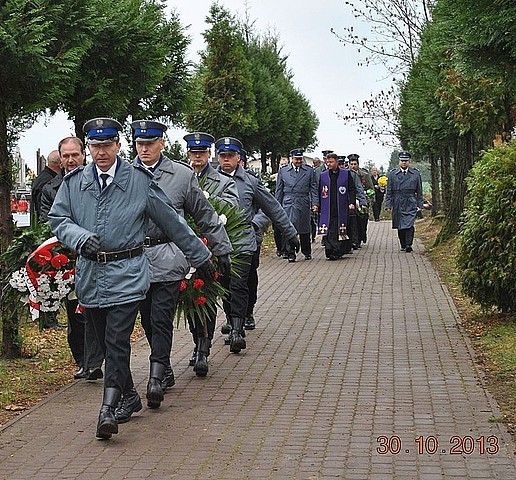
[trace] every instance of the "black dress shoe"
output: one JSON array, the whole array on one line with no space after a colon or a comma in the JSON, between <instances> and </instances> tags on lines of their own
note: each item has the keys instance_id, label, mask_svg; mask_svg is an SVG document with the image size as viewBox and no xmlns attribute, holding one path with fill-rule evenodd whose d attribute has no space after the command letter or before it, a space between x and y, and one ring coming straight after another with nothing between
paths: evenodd
<instances>
[{"instance_id":1,"label":"black dress shoe","mask_svg":"<svg viewBox=\"0 0 516 480\"><path fill-rule=\"evenodd\" d=\"M168 389L175 385L175 378L174 373L171 367L172 366L168 366L165 371L165 373L161 383L162 388L164 392L165 393L166 393Z\"/></svg>"},{"instance_id":2,"label":"black dress shoe","mask_svg":"<svg viewBox=\"0 0 516 480\"><path fill-rule=\"evenodd\" d=\"M305 255L305 260L312 260L312 256L309 254L310 255Z\"/></svg>"},{"instance_id":3,"label":"black dress shoe","mask_svg":"<svg viewBox=\"0 0 516 480\"><path fill-rule=\"evenodd\" d=\"M400 250L401 252L405 252L406 251L406 247L401 247Z\"/></svg>"},{"instance_id":4,"label":"black dress shoe","mask_svg":"<svg viewBox=\"0 0 516 480\"><path fill-rule=\"evenodd\" d=\"M256 327L255 321L253 316L250 316L245 320L244 325L244 329L247 330L254 330Z\"/></svg>"},{"instance_id":5,"label":"black dress shoe","mask_svg":"<svg viewBox=\"0 0 516 480\"><path fill-rule=\"evenodd\" d=\"M115 419L118 424L125 423L129 421L133 413L139 412L142 408L142 404L141 399L137 392L134 388L127 393L123 395L115 411Z\"/></svg>"},{"instance_id":6,"label":"black dress shoe","mask_svg":"<svg viewBox=\"0 0 516 480\"><path fill-rule=\"evenodd\" d=\"M288 261L289 263L293 263L296 262L296 257L294 256L288 256Z\"/></svg>"},{"instance_id":7,"label":"black dress shoe","mask_svg":"<svg viewBox=\"0 0 516 480\"><path fill-rule=\"evenodd\" d=\"M84 378L89 381L92 381L103 378L103 374L102 369L100 367L96 368L88 369Z\"/></svg>"},{"instance_id":8,"label":"black dress shoe","mask_svg":"<svg viewBox=\"0 0 516 480\"><path fill-rule=\"evenodd\" d=\"M81 379L85 378L87 373L83 367L80 367L74 375L74 379Z\"/></svg>"},{"instance_id":9,"label":"black dress shoe","mask_svg":"<svg viewBox=\"0 0 516 480\"><path fill-rule=\"evenodd\" d=\"M193 351L192 355L189 360L189 366L194 366L196 362L197 354L197 347L195 347Z\"/></svg>"},{"instance_id":10,"label":"black dress shoe","mask_svg":"<svg viewBox=\"0 0 516 480\"><path fill-rule=\"evenodd\" d=\"M413 248L411 246L407 246L405 249L406 254L407 253L409 253L413 252Z\"/></svg>"}]
</instances>

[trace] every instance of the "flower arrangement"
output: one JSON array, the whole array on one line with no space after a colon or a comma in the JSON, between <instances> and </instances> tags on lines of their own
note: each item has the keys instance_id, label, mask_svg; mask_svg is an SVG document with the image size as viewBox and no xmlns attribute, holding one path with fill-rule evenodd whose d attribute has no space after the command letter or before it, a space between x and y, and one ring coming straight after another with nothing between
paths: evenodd
<instances>
[{"instance_id":1,"label":"flower arrangement","mask_svg":"<svg viewBox=\"0 0 516 480\"><path fill-rule=\"evenodd\" d=\"M388 178L384 175L383 175L378 178L378 183L379 187L384 188L387 186Z\"/></svg>"},{"instance_id":2,"label":"flower arrangement","mask_svg":"<svg viewBox=\"0 0 516 480\"><path fill-rule=\"evenodd\" d=\"M20 293L27 296L31 314L33 320L39 318L39 312L51 312L56 311L60 308L61 302L73 288L74 274L75 253L58 242L57 237L52 237L44 242L29 255L24 266L12 273L9 280L9 285Z\"/></svg>"},{"instance_id":3,"label":"flower arrangement","mask_svg":"<svg viewBox=\"0 0 516 480\"><path fill-rule=\"evenodd\" d=\"M182 317L186 321L198 317L204 325L209 315L215 315L221 300L227 296L228 291L220 282L220 278L217 266L217 257L211 257L217 270L213 281L207 281L196 274L195 268L191 268L185 279L181 282L176 314L177 324ZM242 213L238 206L226 202L205 187L204 194L217 213L224 227L234 250L244 239L247 225L244 221ZM201 239L209 249L210 246L191 217L187 216L186 220L192 229ZM236 275L235 267L238 261L233 258L231 274ZM203 188L203 182L200 187Z\"/></svg>"}]
</instances>

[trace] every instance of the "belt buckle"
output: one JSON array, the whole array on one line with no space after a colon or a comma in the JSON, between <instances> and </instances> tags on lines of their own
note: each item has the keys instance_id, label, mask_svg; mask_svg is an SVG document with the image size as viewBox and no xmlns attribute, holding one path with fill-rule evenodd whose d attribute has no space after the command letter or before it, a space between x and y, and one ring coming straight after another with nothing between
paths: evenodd
<instances>
[{"instance_id":1,"label":"belt buckle","mask_svg":"<svg viewBox=\"0 0 516 480\"><path fill-rule=\"evenodd\" d=\"M97 262L101 264L106 264L107 262L107 253L105 252L97 252Z\"/></svg>"},{"instance_id":2,"label":"belt buckle","mask_svg":"<svg viewBox=\"0 0 516 480\"><path fill-rule=\"evenodd\" d=\"M151 243L151 239L150 237L146 237L144 240L143 244L148 247L152 246Z\"/></svg>"}]
</instances>

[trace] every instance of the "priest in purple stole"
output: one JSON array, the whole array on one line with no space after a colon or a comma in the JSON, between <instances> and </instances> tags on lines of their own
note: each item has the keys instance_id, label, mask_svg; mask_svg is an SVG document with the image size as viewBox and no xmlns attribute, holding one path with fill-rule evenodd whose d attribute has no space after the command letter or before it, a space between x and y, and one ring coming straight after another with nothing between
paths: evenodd
<instances>
[{"instance_id":1,"label":"priest in purple stole","mask_svg":"<svg viewBox=\"0 0 516 480\"><path fill-rule=\"evenodd\" d=\"M331 152L326 158L328 169L321 173L319 187L320 209L320 216L318 228L318 234L323 236L325 240L325 251L326 257L330 260L336 260L340 258L345 254L351 252L351 242L348 236L347 229L348 225L349 209L354 209L356 200L356 190L354 182L349 171L338 168L338 156Z\"/></svg>"}]
</instances>

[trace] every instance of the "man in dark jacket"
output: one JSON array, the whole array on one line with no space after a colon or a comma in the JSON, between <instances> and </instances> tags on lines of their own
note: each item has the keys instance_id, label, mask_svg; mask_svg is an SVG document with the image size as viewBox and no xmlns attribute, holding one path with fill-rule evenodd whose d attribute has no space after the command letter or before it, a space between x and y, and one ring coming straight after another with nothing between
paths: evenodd
<instances>
[{"instance_id":1,"label":"man in dark jacket","mask_svg":"<svg viewBox=\"0 0 516 480\"><path fill-rule=\"evenodd\" d=\"M43 170L33 182L31 190L31 214L36 213L39 219L41 212L41 203L40 203L42 191L45 185L51 181L55 177L61 173L61 160L58 150L54 150L48 154L47 160L47 164Z\"/></svg>"},{"instance_id":2,"label":"man in dark jacket","mask_svg":"<svg viewBox=\"0 0 516 480\"><path fill-rule=\"evenodd\" d=\"M66 304L68 327L67 340L74 358L79 368L73 378L78 379L96 380L104 377L101 368L104 358L102 351L98 342L92 325L88 325L83 314L77 312L78 303L77 299L67 299ZM59 142L58 149L63 169L65 174L70 173L85 162L85 150L82 141L76 137L66 137ZM45 185L41 193L41 209L40 222L48 222L48 215L63 180L61 172Z\"/></svg>"},{"instance_id":3,"label":"man in dark jacket","mask_svg":"<svg viewBox=\"0 0 516 480\"><path fill-rule=\"evenodd\" d=\"M399 167L390 171L385 199L385 206L386 210L392 210L392 228L398 230L398 236L400 243L401 251L408 253L413 251L414 226L417 213L423 206L422 179L418 170L409 166L411 155L406 152L399 153Z\"/></svg>"}]
</instances>

